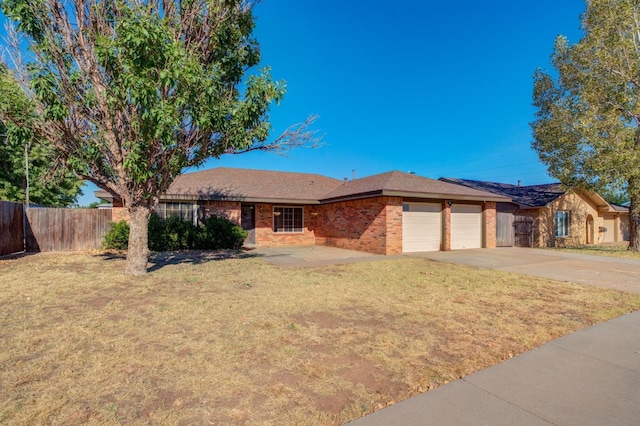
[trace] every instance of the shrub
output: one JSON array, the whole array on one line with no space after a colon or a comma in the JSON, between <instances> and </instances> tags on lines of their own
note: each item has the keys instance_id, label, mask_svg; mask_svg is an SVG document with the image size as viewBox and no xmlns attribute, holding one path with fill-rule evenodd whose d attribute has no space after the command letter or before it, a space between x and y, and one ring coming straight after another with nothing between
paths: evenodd
<instances>
[{"instance_id":1,"label":"shrub","mask_svg":"<svg viewBox=\"0 0 640 426\"><path fill-rule=\"evenodd\" d=\"M203 227L203 233L202 238L199 242L199 248L206 249L239 249L247 236L248 232L226 218L215 216L211 216L204 220Z\"/></svg>"},{"instance_id":2,"label":"shrub","mask_svg":"<svg viewBox=\"0 0 640 426\"><path fill-rule=\"evenodd\" d=\"M187 250L197 248L197 242L202 231L198 226L194 225L190 222L182 220L176 217L172 217L165 219L161 219L153 214L149 222L149 249L155 251L170 251Z\"/></svg>"},{"instance_id":3,"label":"shrub","mask_svg":"<svg viewBox=\"0 0 640 426\"><path fill-rule=\"evenodd\" d=\"M155 251L162 251L161 248L166 246L166 229L165 220L161 219L155 214L151 214L148 224L148 246L150 250Z\"/></svg>"},{"instance_id":4,"label":"shrub","mask_svg":"<svg viewBox=\"0 0 640 426\"><path fill-rule=\"evenodd\" d=\"M174 251L196 249L206 250L229 249L237 249L241 247L248 233L239 226L227 219L215 216L208 217L201 226L197 226L190 222L182 220L176 217L171 217L163 220L153 213L149 219L148 232L148 246L151 251ZM111 229L104 238L103 247L107 249L126 250L128 245L129 229L128 222L121 221L113 224Z\"/></svg>"},{"instance_id":5,"label":"shrub","mask_svg":"<svg viewBox=\"0 0 640 426\"><path fill-rule=\"evenodd\" d=\"M104 238L103 244L103 248L107 249L118 250L126 250L128 247L129 230L130 230L129 224L126 221L122 220L112 224L110 229L107 233Z\"/></svg>"}]
</instances>

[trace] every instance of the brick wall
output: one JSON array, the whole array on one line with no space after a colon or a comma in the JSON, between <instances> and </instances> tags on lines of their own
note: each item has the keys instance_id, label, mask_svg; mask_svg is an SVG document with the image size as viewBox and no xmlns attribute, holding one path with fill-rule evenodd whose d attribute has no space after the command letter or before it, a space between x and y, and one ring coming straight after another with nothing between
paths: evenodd
<instances>
[{"instance_id":1,"label":"brick wall","mask_svg":"<svg viewBox=\"0 0 640 426\"><path fill-rule=\"evenodd\" d=\"M441 249L444 251L450 251L451 249L451 200L445 200L443 204L442 217L442 242Z\"/></svg>"},{"instance_id":2,"label":"brick wall","mask_svg":"<svg viewBox=\"0 0 640 426\"><path fill-rule=\"evenodd\" d=\"M318 213L316 227L316 244L381 254L398 254L402 252L402 199L398 197L377 197L367 199L339 202L316 207Z\"/></svg>"},{"instance_id":3,"label":"brick wall","mask_svg":"<svg viewBox=\"0 0 640 426\"><path fill-rule=\"evenodd\" d=\"M484 236L483 247L488 248L496 248L496 202L485 202L483 208L483 218L484 216L483 232Z\"/></svg>"},{"instance_id":4,"label":"brick wall","mask_svg":"<svg viewBox=\"0 0 640 426\"><path fill-rule=\"evenodd\" d=\"M226 218L235 223L239 225L241 220L241 203L237 201L206 201L203 203L205 214L205 218L213 215Z\"/></svg>"},{"instance_id":5,"label":"brick wall","mask_svg":"<svg viewBox=\"0 0 640 426\"><path fill-rule=\"evenodd\" d=\"M130 218L130 215L128 209L123 207L113 207L112 210L112 221L114 222L118 222L122 220L129 222Z\"/></svg>"},{"instance_id":6,"label":"brick wall","mask_svg":"<svg viewBox=\"0 0 640 426\"><path fill-rule=\"evenodd\" d=\"M389 197L386 206L386 226L387 232L386 237L386 255L402 254L403 249L402 246L402 238L403 234L402 229L402 217L403 213L402 200L401 198L393 197L394 198Z\"/></svg>"},{"instance_id":7,"label":"brick wall","mask_svg":"<svg viewBox=\"0 0 640 426\"><path fill-rule=\"evenodd\" d=\"M294 232L290 233L278 232L273 232L273 204L256 204L255 211L255 242L256 246L275 246L298 245L312 245L316 244L315 231L317 216L313 215L314 207L310 206L290 206L293 207L303 207L303 232Z\"/></svg>"},{"instance_id":8,"label":"brick wall","mask_svg":"<svg viewBox=\"0 0 640 426\"><path fill-rule=\"evenodd\" d=\"M550 231L547 236L547 240L544 245L554 247L569 247L579 245L587 244L587 232L591 233L590 243L601 243L603 239L603 234L599 232L599 228L603 225L603 219L598 213L597 208L593 205L584 197L575 193L569 192L556 200L550 204L549 209L543 214L548 223L548 227ZM555 211L570 211L569 223L570 222L569 236L565 237L555 237ZM587 226L587 220L591 220L593 223Z\"/></svg>"},{"instance_id":9,"label":"brick wall","mask_svg":"<svg viewBox=\"0 0 640 426\"><path fill-rule=\"evenodd\" d=\"M533 228L533 247L568 247L586 244L597 244L603 242L603 234L598 231L604 223L603 217L598 213L597 208L581 195L574 193L568 193L553 201L549 206L537 209L521 210L515 213L518 215L530 217L534 219ZM570 211L570 224L569 237L555 237L555 211ZM588 220L593 222L587 227ZM592 233L589 237L587 232Z\"/></svg>"},{"instance_id":10,"label":"brick wall","mask_svg":"<svg viewBox=\"0 0 640 426\"><path fill-rule=\"evenodd\" d=\"M387 255L402 254L402 197L375 197L367 199L346 201L317 206L294 206L303 208L303 232L273 232L273 204L255 204L255 246L318 245L323 245ZM238 224L241 220L241 201L205 201L203 205L206 217L213 215L225 217ZM483 247L496 247L496 203L486 202L484 208L485 229ZM449 203L445 201L443 205L442 220L442 250L451 250L451 215ZM127 209L115 207L113 211L114 222L123 219L128 220Z\"/></svg>"}]
</instances>

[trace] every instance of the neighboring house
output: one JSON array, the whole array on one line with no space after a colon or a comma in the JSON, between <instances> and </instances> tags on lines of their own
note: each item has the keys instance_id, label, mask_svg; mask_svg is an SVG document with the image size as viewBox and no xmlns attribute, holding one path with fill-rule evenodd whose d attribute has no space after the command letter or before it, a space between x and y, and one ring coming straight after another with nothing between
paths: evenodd
<instances>
[{"instance_id":1,"label":"neighboring house","mask_svg":"<svg viewBox=\"0 0 640 426\"><path fill-rule=\"evenodd\" d=\"M323 175L226 168L217 168L180 175L161 198L156 211L161 217L176 216L196 222L210 215L224 216L239 224L250 233L246 243L262 246L301 245L324 245L389 255L414 251L432 251L470 248L495 247L496 225L496 202L510 202L508 197L468 187L394 171L349 181L330 178ZM122 206L105 191L97 191L95 196Z\"/></svg>"},{"instance_id":2,"label":"neighboring house","mask_svg":"<svg viewBox=\"0 0 640 426\"><path fill-rule=\"evenodd\" d=\"M523 186L500 183L452 178L440 178L444 182L457 184L511 198L511 202L497 204L497 246L506 246L515 245L541 247L558 247L624 241L629 240L629 217L628 208L608 203L596 192L580 190L573 191L564 189L559 183L541 185Z\"/></svg>"}]
</instances>

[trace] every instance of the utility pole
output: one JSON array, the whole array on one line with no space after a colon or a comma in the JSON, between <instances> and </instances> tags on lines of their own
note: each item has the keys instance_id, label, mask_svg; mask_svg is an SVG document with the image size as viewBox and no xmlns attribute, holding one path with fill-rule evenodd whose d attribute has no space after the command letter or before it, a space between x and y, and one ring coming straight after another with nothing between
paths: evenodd
<instances>
[{"instance_id":1,"label":"utility pole","mask_svg":"<svg viewBox=\"0 0 640 426\"><path fill-rule=\"evenodd\" d=\"M29 167L29 158L28 154L30 146L30 141L25 144L25 179L26 183L25 190L25 208L23 214L23 246L25 251L28 251L27 243L28 215L30 202L30 198Z\"/></svg>"},{"instance_id":2,"label":"utility pole","mask_svg":"<svg viewBox=\"0 0 640 426\"><path fill-rule=\"evenodd\" d=\"M25 201L26 207L25 207L28 211L30 203L29 194L30 190L29 175L29 161L28 152L30 145L30 143L26 143L25 146L25 177L26 181L25 194Z\"/></svg>"}]
</instances>

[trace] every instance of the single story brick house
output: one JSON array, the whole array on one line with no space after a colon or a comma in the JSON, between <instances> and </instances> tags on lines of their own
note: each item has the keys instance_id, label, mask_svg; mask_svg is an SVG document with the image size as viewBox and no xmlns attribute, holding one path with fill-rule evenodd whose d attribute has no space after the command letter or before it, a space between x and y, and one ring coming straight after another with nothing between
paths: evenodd
<instances>
[{"instance_id":1,"label":"single story brick house","mask_svg":"<svg viewBox=\"0 0 640 426\"><path fill-rule=\"evenodd\" d=\"M176 216L196 222L210 215L224 216L237 223L250 232L246 243L258 246L308 245L323 245L389 255L420 251L433 251L496 246L496 202L508 203L510 198L485 191L396 171L347 181L314 174L228 168L217 168L180 175L161 198L156 213L162 217ZM105 191L97 191L96 196L112 203L116 212L121 204Z\"/></svg>"},{"instance_id":2,"label":"single story brick house","mask_svg":"<svg viewBox=\"0 0 640 426\"><path fill-rule=\"evenodd\" d=\"M611 204L595 192L582 190L568 190L558 183L527 186L452 178L440 178L444 182L457 184L511 198L511 202L499 202L496 206L497 211L496 240L497 246L521 245L537 247L557 247L629 241L629 208Z\"/></svg>"}]
</instances>

